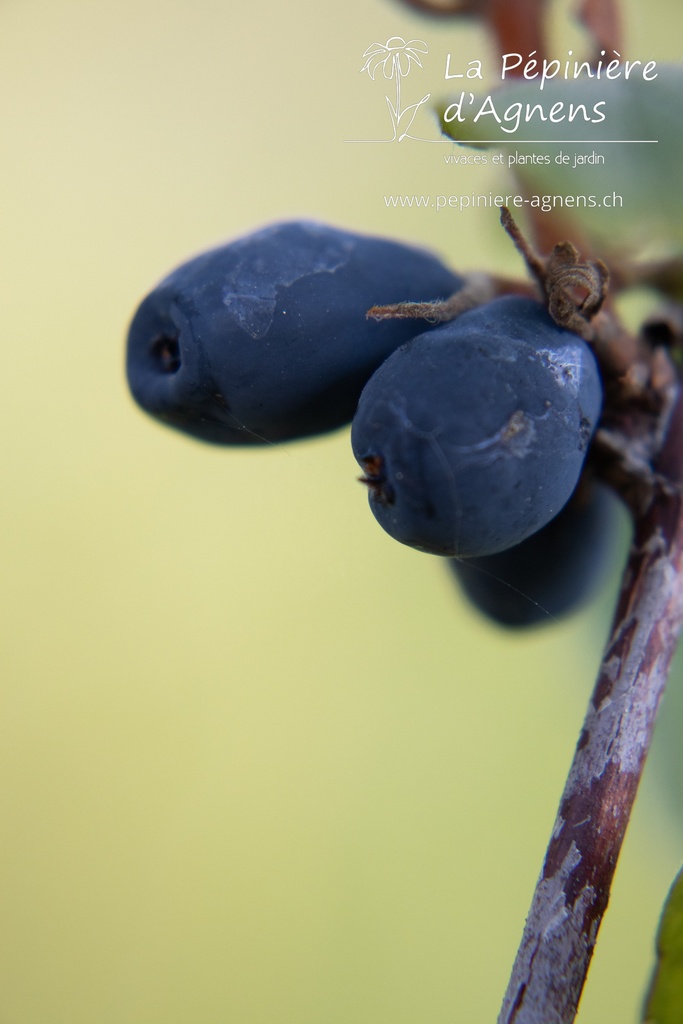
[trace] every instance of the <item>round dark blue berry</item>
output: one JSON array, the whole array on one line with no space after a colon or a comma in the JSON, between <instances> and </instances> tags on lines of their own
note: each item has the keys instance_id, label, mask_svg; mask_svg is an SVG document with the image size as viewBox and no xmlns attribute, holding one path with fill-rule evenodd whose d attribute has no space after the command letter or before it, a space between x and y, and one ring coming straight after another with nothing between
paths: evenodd
<instances>
[{"instance_id":1,"label":"round dark blue berry","mask_svg":"<svg viewBox=\"0 0 683 1024\"><path fill-rule=\"evenodd\" d=\"M522 627L548 623L577 609L592 596L599 585L611 558L618 532L618 501L610 490L582 479L573 496L560 513L543 528L518 545L496 554L468 559L449 559L447 563L466 595L481 612L498 624L509 627Z\"/></svg>"},{"instance_id":2,"label":"round dark blue berry","mask_svg":"<svg viewBox=\"0 0 683 1024\"><path fill-rule=\"evenodd\" d=\"M480 307L414 339L393 353L370 379L361 396L352 429L353 451L365 474L372 511L385 530L401 542L435 554L468 557L492 554L517 544L546 525L562 509L575 489L601 408L602 388L596 361L588 346L576 334L558 328L540 303L519 297L505 297Z\"/></svg>"},{"instance_id":3,"label":"round dark blue berry","mask_svg":"<svg viewBox=\"0 0 683 1024\"><path fill-rule=\"evenodd\" d=\"M365 315L371 305L442 299L460 288L462 281L429 252L391 241L358 235L313 222L293 222L274 225L201 255L178 267L143 300L132 322L128 336L127 371L132 394L143 409L167 423L209 442L248 444L281 441L329 431L350 421L363 385L388 354L424 328L419 321L371 321Z\"/></svg>"}]
</instances>

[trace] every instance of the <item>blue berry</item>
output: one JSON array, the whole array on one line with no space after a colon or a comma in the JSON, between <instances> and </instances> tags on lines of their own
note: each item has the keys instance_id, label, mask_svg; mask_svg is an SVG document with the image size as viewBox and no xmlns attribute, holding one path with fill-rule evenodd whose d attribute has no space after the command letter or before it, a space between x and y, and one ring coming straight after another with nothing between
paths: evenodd
<instances>
[{"instance_id":1,"label":"blue berry","mask_svg":"<svg viewBox=\"0 0 683 1024\"><path fill-rule=\"evenodd\" d=\"M487 555L515 546L543 527L558 514L574 492L601 409L602 391L596 360L587 345L576 335L557 327L541 304L530 299L505 296L415 338L392 354L370 379L361 396L352 429L353 451L364 472L372 510L382 527L400 542L434 554L468 557Z\"/></svg>"},{"instance_id":2,"label":"blue berry","mask_svg":"<svg viewBox=\"0 0 683 1024\"><path fill-rule=\"evenodd\" d=\"M577 609L588 599L599 584L612 552L617 531L617 500L611 492L582 479L577 490L562 511L544 527L518 545L496 554L468 559L449 559L447 563L466 595L481 612L498 624L510 627L522 627L549 622Z\"/></svg>"},{"instance_id":3,"label":"blue berry","mask_svg":"<svg viewBox=\"0 0 683 1024\"><path fill-rule=\"evenodd\" d=\"M387 356L424 327L417 321L367 321L365 313L373 305L444 298L460 288L462 281L430 253L395 242L359 235L313 222L291 222L271 226L192 259L172 272L143 300L132 321L128 337L127 373L132 394L143 409L170 425L209 442L247 444L287 440L332 430L350 421L363 385Z\"/></svg>"}]
</instances>

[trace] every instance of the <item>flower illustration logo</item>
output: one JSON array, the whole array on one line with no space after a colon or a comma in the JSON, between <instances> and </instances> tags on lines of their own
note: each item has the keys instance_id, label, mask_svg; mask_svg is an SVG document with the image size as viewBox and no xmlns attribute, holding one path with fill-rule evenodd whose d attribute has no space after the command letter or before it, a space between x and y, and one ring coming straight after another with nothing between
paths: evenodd
<instances>
[{"instance_id":1,"label":"flower illustration logo","mask_svg":"<svg viewBox=\"0 0 683 1024\"><path fill-rule=\"evenodd\" d=\"M395 81L395 101L385 95L392 123L393 135L388 141L402 141L406 138L416 138L409 133L418 110L430 97L429 93L416 103L401 108L401 80L408 75L413 64L423 67L420 56L428 53L428 46L423 40L413 39L407 42L402 37L392 36L384 43L373 42L364 52L365 61L360 73L367 71L372 81L381 67L384 79Z\"/></svg>"},{"instance_id":2,"label":"flower illustration logo","mask_svg":"<svg viewBox=\"0 0 683 1024\"><path fill-rule=\"evenodd\" d=\"M383 68L384 77L388 79L406 77L410 71L411 61L423 67L418 54L428 54L428 48L425 42L421 40L411 40L407 42L401 37L393 36L385 44L373 43L362 55L367 58L365 64L361 69L361 73L367 70L370 76L374 80L375 74L379 67Z\"/></svg>"}]
</instances>

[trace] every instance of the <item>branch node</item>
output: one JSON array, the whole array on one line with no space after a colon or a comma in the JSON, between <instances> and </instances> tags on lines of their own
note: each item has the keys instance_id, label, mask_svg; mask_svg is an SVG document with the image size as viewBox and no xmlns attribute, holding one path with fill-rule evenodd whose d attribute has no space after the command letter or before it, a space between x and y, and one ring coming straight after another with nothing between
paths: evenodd
<instances>
[{"instance_id":1,"label":"branch node","mask_svg":"<svg viewBox=\"0 0 683 1024\"><path fill-rule=\"evenodd\" d=\"M532 277L536 280L545 297L549 313L557 325L580 335L585 340L590 341L596 336L591 321L601 309L607 294L609 282L609 270L601 260L583 261L575 246L569 240L557 244L548 258L544 260L537 255L522 233L507 207L503 206L501 210L501 223L522 256Z\"/></svg>"}]
</instances>

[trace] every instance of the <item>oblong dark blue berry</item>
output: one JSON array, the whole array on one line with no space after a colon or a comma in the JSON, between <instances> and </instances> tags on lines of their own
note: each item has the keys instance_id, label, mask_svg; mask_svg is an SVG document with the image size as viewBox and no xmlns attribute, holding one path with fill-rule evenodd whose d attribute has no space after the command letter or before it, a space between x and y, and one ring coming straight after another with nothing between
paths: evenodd
<instances>
[{"instance_id":1,"label":"oblong dark blue berry","mask_svg":"<svg viewBox=\"0 0 683 1024\"><path fill-rule=\"evenodd\" d=\"M362 393L352 427L352 449L365 474L372 511L384 529L401 542L435 554L469 557L492 554L520 543L555 517L573 493L601 410L602 388L596 361L588 346L577 335L557 327L541 304L530 299L505 297L480 307L414 339L393 353L375 373Z\"/></svg>"},{"instance_id":2,"label":"oblong dark blue berry","mask_svg":"<svg viewBox=\"0 0 683 1024\"><path fill-rule=\"evenodd\" d=\"M373 305L444 298L460 288L462 281L429 252L391 241L359 235L315 222L278 223L190 260L171 273L143 300L133 319L128 336L127 373L132 394L143 409L172 426L209 442L251 444L286 440L329 431L350 421L363 385L388 354L425 327L418 321L371 321L365 313Z\"/></svg>"},{"instance_id":3,"label":"oblong dark blue berry","mask_svg":"<svg viewBox=\"0 0 683 1024\"><path fill-rule=\"evenodd\" d=\"M582 479L568 504L544 527L518 545L496 554L468 559L448 559L448 566L469 599L482 613L498 624L509 627L522 627L548 623L577 609L590 598L599 585L609 563L618 531L618 499L605 488Z\"/></svg>"}]
</instances>

